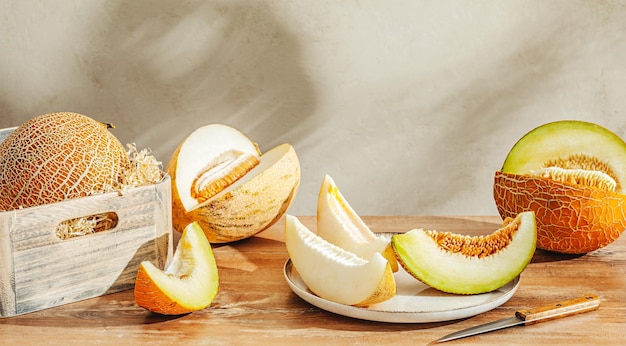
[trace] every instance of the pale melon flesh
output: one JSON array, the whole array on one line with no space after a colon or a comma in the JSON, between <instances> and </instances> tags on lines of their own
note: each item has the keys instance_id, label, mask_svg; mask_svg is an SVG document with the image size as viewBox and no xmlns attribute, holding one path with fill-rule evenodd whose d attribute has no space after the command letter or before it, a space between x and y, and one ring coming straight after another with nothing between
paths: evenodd
<instances>
[{"instance_id":1,"label":"pale melon flesh","mask_svg":"<svg viewBox=\"0 0 626 346\"><path fill-rule=\"evenodd\" d=\"M176 178L172 180L176 194L185 210L190 210L197 207L199 201L194 198L191 193L193 184L203 170L207 168L207 164L221 155L225 153L234 151L259 157L260 155L257 145L239 131L226 125L218 124L211 124L199 128L194 131L180 144L169 163L167 169L172 177Z\"/></svg>"},{"instance_id":2,"label":"pale melon flesh","mask_svg":"<svg viewBox=\"0 0 626 346\"><path fill-rule=\"evenodd\" d=\"M390 246L390 239L380 234L375 234L359 216L344 197L332 178L327 174L324 179L318 195L317 214L317 234L331 243L336 245L361 257L367 259L371 258L376 253L381 253L389 260L393 270L397 271L397 262L392 251L386 251Z\"/></svg>"},{"instance_id":3,"label":"pale melon flesh","mask_svg":"<svg viewBox=\"0 0 626 346\"><path fill-rule=\"evenodd\" d=\"M182 142L172 156L166 168L172 179L172 226L179 232L188 224L195 221L199 223L211 243L222 243L231 242L247 238L264 230L279 220L287 210L294 198L300 183L300 169L298 157L293 147L287 143L280 145L261 155L257 145L236 129L220 124L212 124L197 129Z\"/></svg>"},{"instance_id":4,"label":"pale melon flesh","mask_svg":"<svg viewBox=\"0 0 626 346\"><path fill-rule=\"evenodd\" d=\"M543 167L546 162L559 158L566 158L573 154L583 154L587 156L596 158L601 162L610 163L613 177L619 184L617 193L626 193L626 143L618 136L612 132L596 124L588 122L575 120L566 120L545 124L532 130L518 140L508 154L503 164L502 172L517 174L528 174Z\"/></svg>"},{"instance_id":5,"label":"pale melon flesh","mask_svg":"<svg viewBox=\"0 0 626 346\"><path fill-rule=\"evenodd\" d=\"M597 124L575 120L564 120L545 124L532 130L519 139L507 155L500 172L496 172L494 180L494 198L498 211L502 217L512 217L521 211L535 211L538 230L537 247L546 250L564 253L579 254L594 251L615 241L624 231L626 224L626 142L609 130Z\"/></svg>"},{"instance_id":6,"label":"pale melon flesh","mask_svg":"<svg viewBox=\"0 0 626 346\"><path fill-rule=\"evenodd\" d=\"M181 314L204 309L212 303L218 292L219 284L218 270L211 246L198 223L194 222L185 227L173 256L166 269L162 271L149 261L142 261L138 271L134 292L137 304L151 311L163 314Z\"/></svg>"},{"instance_id":7,"label":"pale melon flesh","mask_svg":"<svg viewBox=\"0 0 626 346\"><path fill-rule=\"evenodd\" d=\"M535 251L536 243L536 226L534 213L530 212L520 213L513 222L518 222L517 230L513 233L509 244L490 255L472 256L460 252L444 249L435 239L422 229L416 229L392 236L392 245L400 263L411 275L428 285L444 292L460 294L477 294L493 291L503 286L518 276L530 262ZM467 236L451 235L460 238ZM475 252L485 251L477 248ZM490 236L496 235L501 229ZM447 234L440 233L444 238ZM487 242L488 236L483 236Z\"/></svg>"},{"instance_id":8,"label":"pale melon flesh","mask_svg":"<svg viewBox=\"0 0 626 346\"><path fill-rule=\"evenodd\" d=\"M367 260L326 241L311 231L292 215L286 215L285 226L285 242L291 260L303 281L312 292L324 299L338 303L349 305L367 305L377 303L389 299L395 295L395 283L389 262L378 252Z\"/></svg>"}]
</instances>

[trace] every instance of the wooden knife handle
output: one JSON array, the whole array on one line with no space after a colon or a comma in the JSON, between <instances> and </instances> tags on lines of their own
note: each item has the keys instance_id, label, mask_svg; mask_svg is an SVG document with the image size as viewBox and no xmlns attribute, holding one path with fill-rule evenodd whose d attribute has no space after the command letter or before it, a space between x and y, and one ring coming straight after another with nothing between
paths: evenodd
<instances>
[{"instance_id":1,"label":"wooden knife handle","mask_svg":"<svg viewBox=\"0 0 626 346\"><path fill-rule=\"evenodd\" d=\"M600 304L599 296L592 294L586 294L581 297L537 308L520 310L516 312L516 317L526 322L525 325L556 319L572 315L586 312L598 309Z\"/></svg>"}]
</instances>

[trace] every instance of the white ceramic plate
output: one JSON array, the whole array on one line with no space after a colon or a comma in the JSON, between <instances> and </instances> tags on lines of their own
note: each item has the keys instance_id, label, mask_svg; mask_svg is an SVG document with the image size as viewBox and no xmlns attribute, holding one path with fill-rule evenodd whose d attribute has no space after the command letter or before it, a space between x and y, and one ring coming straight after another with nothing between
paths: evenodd
<instances>
[{"instance_id":1,"label":"white ceramic plate","mask_svg":"<svg viewBox=\"0 0 626 346\"><path fill-rule=\"evenodd\" d=\"M493 309L501 305L510 299L518 288L520 280L519 276L496 291L475 295L459 295L444 293L422 283L414 278L401 268L394 274L397 288L396 296L390 300L364 308L335 303L319 297L311 292L302 280L290 260L287 260L284 267L284 275L288 284L294 293L307 302L321 309L341 315L371 321L398 323L424 323L446 321L470 317Z\"/></svg>"}]
</instances>

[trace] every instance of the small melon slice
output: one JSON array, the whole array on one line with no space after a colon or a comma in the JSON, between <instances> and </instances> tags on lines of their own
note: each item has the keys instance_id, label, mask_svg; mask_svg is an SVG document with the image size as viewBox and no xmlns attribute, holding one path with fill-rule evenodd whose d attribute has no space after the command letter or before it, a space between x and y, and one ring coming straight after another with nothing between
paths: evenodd
<instances>
[{"instance_id":1,"label":"small melon slice","mask_svg":"<svg viewBox=\"0 0 626 346\"><path fill-rule=\"evenodd\" d=\"M396 291L395 280L389 263L379 252L367 260L328 242L311 231L294 216L286 214L285 227L285 234L286 246L291 260L303 281L313 293L326 300L348 305L365 306L385 301L395 296Z\"/></svg>"},{"instance_id":2,"label":"small melon slice","mask_svg":"<svg viewBox=\"0 0 626 346\"><path fill-rule=\"evenodd\" d=\"M156 313L170 315L178 315L200 310L210 306L217 294L219 283L218 271L214 256L210 245L198 223L191 223L183 231L172 260L164 271L160 270L147 260L140 263L134 290L135 301L139 306Z\"/></svg>"},{"instance_id":3,"label":"small melon slice","mask_svg":"<svg viewBox=\"0 0 626 346\"><path fill-rule=\"evenodd\" d=\"M553 122L537 127L522 137L513 147L507 156L501 171L496 172L494 180L494 200L502 218L511 217L523 211L533 210L536 214L538 231L537 247L546 250L565 253L586 253L608 245L620 236L626 227L626 142L610 131L593 123L569 120Z\"/></svg>"},{"instance_id":4,"label":"small melon slice","mask_svg":"<svg viewBox=\"0 0 626 346\"><path fill-rule=\"evenodd\" d=\"M326 175L319 191L317 209L317 234L329 242L355 254L365 259L369 259L376 253L381 253L389 262L394 272L398 271L398 264L390 243L390 238L383 235L375 235L349 204L342 194L332 178L328 175Z\"/></svg>"},{"instance_id":5,"label":"small melon slice","mask_svg":"<svg viewBox=\"0 0 626 346\"><path fill-rule=\"evenodd\" d=\"M264 230L276 222L287 210L294 198L300 183L300 170L299 161L293 147L288 144L282 144L261 155L257 145L236 129L220 124L212 124L197 129L180 144L167 165L166 170L172 179L172 219L174 228L179 231L189 223L196 221L200 224L211 243L222 243L235 241L247 238Z\"/></svg>"},{"instance_id":6,"label":"small melon slice","mask_svg":"<svg viewBox=\"0 0 626 346\"><path fill-rule=\"evenodd\" d=\"M522 272L531 260L536 247L536 227L534 214L530 212L520 213L515 219L507 219L502 227L490 235L473 237L431 230L415 229L392 237L392 246L398 257L398 261L406 271L419 280L432 287L445 292L459 294L478 294L496 290L512 280Z\"/></svg>"}]
</instances>

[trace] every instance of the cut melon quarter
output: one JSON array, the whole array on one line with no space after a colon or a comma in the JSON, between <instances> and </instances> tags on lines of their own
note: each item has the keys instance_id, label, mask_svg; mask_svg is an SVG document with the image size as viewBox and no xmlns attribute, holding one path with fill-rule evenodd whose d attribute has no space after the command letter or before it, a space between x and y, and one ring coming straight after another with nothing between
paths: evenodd
<instances>
[{"instance_id":1,"label":"cut melon quarter","mask_svg":"<svg viewBox=\"0 0 626 346\"><path fill-rule=\"evenodd\" d=\"M344 197L337 186L334 181L329 175L325 175L323 182L319 191L317 209L317 234L321 237L329 242L366 259L370 258L376 253L381 253L389 262L394 272L398 270L398 266L395 254L392 249L390 243L390 237L375 234L371 230L350 205Z\"/></svg>"},{"instance_id":2,"label":"cut melon quarter","mask_svg":"<svg viewBox=\"0 0 626 346\"><path fill-rule=\"evenodd\" d=\"M239 131L229 126L221 124L211 124L199 128L194 131L179 145L168 164L167 171L171 173L176 195L185 209L190 210L211 197L243 176L251 169L258 164L260 153L257 145Z\"/></svg>"},{"instance_id":3,"label":"cut melon quarter","mask_svg":"<svg viewBox=\"0 0 626 346\"><path fill-rule=\"evenodd\" d=\"M218 270L210 244L205 236L203 231L197 223L191 223L184 229L171 262L164 271L159 269L147 260L140 263L134 290L135 301L138 305L150 311L161 314L174 315L187 313L203 309L209 306L217 295L219 283Z\"/></svg>"},{"instance_id":4,"label":"cut melon quarter","mask_svg":"<svg viewBox=\"0 0 626 346\"><path fill-rule=\"evenodd\" d=\"M279 145L261 155L257 145L240 132L226 125L214 124L197 129L179 145L165 169L172 179L172 222L174 229L180 232L189 223L198 221L210 243L226 243L248 238L268 228L281 218L293 201L300 183L300 164L294 148L288 143Z\"/></svg>"},{"instance_id":5,"label":"cut melon quarter","mask_svg":"<svg viewBox=\"0 0 626 346\"><path fill-rule=\"evenodd\" d=\"M259 157L258 163L239 179L228 186L208 200L191 208L193 210L207 205L213 200L222 198L225 195L231 194L238 190L243 189L247 191L240 191L245 194L252 194L254 191L258 195L266 194L268 199L274 197L278 200L281 193L271 194L277 190L287 190L291 192L299 186L300 177L299 170L299 162L294 147L287 143L284 143L273 148Z\"/></svg>"},{"instance_id":6,"label":"cut melon quarter","mask_svg":"<svg viewBox=\"0 0 626 346\"><path fill-rule=\"evenodd\" d=\"M236 241L250 237L266 229L278 221L284 214L291 204L297 192L300 181L300 168L298 158L294 149L291 145L284 143L262 154L259 164L242 177L205 202L196 205L188 211L184 211L177 199L173 198L172 205L172 215L173 225L176 229L193 221L198 221L204 230L207 237L211 243L220 243Z\"/></svg>"},{"instance_id":7,"label":"cut melon quarter","mask_svg":"<svg viewBox=\"0 0 626 346\"><path fill-rule=\"evenodd\" d=\"M542 169L545 163L560 158L566 158L573 154L583 154L596 158L600 161L612 165L611 169L618 184L616 192L625 193L626 189L626 144L619 136L601 126L590 122L570 120L571 121L558 121L542 125L529 132L518 140L508 154L502 168L504 173L527 174Z\"/></svg>"},{"instance_id":8,"label":"cut melon quarter","mask_svg":"<svg viewBox=\"0 0 626 346\"><path fill-rule=\"evenodd\" d=\"M326 241L311 231L294 216L286 214L285 227L286 246L293 265L306 285L313 293L326 300L347 305L365 306L388 300L395 296L396 291L395 280L389 263L380 253L376 253L371 259L367 260Z\"/></svg>"}]
</instances>

